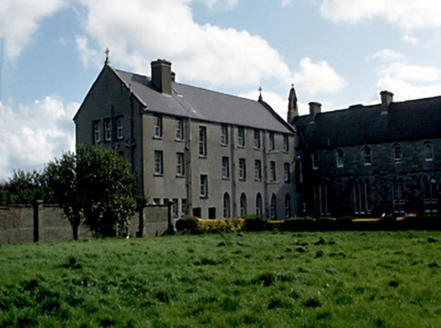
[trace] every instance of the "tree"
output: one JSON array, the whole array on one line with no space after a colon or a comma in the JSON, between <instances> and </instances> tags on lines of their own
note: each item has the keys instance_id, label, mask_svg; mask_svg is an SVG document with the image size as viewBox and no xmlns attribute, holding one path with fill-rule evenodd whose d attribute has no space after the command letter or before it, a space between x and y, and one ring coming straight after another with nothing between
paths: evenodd
<instances>
[{"instance_id":1,"label":"tree","mask_svg":"<svg viewBox=\"0 0 441 328\"><path fill-rule=\"evenodd\" d=\"M44 183L44 180L41 173L37 171L30 172L26 172L22 170L14 171L12 178L11 176L7 182L0 184L0 205L17 204L31 204L37 200L43 200L48 201L47 194L47 187Z\"/></svg>"},{"instance_id":2,"label":"tree","mask_svg":"<svg viewBox=\"0 0 441 328\"><path fill-rule=\"evenodd\" d=\"M95 236L112 236L128 234L129 219L134 211L136 203L134 197L134 193L136 182L135 178L130 172L130 165L113 149L96 145L78 145L76 154L69 152L63 154L61 158L49 163L45 169L44 175L50 192L50 197L63 207L72 227L74 239L78 239L78 228L84 222L91 230Z\"/></svg>"}]
</instances>

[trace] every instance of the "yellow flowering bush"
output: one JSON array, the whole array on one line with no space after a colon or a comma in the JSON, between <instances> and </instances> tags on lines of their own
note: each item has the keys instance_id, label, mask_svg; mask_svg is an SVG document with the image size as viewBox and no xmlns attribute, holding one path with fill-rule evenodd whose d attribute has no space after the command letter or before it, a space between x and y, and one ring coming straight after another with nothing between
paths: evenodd
<instances>
[{"instance_id":1,"label":"yellow flowering bush","mask_svg":"<svg viewBox=\"0 0 441 328\"><path fill-rule=\"evenodd\" d=\"M241 218L229 219L201 219L197 218L198 225L201 230L208 232L237 232L242 231L245 223L245 219Z\"/></svg>"}]
</instances>

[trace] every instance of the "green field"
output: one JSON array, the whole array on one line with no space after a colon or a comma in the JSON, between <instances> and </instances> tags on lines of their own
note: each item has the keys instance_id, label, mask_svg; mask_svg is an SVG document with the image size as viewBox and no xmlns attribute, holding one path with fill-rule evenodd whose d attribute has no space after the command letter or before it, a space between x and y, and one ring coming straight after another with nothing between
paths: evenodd
<instances>
[{"instance_id":1,"label":"green field","mask_svg":"<svg viewBox=\"0 0 441 328\"><path fill-rule=\"evenodd\" d=\"M84 327L88 326L185 327L205 326L218 327L248 326L257 327L441 327L441 232L405 231L400 232L246 233L222 235L174 236L140 239L111 239L57 243L41 243L21 245L0 245L0 326L51 326Z\"/></svg>"}]
</instances>

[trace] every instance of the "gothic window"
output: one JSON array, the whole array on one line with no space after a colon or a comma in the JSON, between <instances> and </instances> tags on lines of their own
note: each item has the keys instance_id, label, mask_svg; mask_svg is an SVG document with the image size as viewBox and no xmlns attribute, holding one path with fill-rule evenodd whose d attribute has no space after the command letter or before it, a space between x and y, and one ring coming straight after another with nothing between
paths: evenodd
<instances>
[{"instance_id":1,"label":"gothic window","mask_svg":"<svg viewBox=\"0 0 441 328\"><path fill-rule=\"evenodd\" d=\"M342 149L337 149L336 154L336 164L338 168L340 168L344 167L344 153Z\"/></svg>"},{"instance_id":2,"label":"gothic window","mask_svg":"<svg viewBox=\"0 0 441 328\"><path fill-rule=\"evenodd\" d=\"M402 157L401 148L399 144L395 144L393 147L393 158L395 163L401 162Z\"/></svg>"},{"instance_id":3,"label":"gothic window","mask_svg":"<svg viewBox=\"0 0 441 328\"><path fill-rule=\"evenodd\" d=\"M242 216L246 214L247 214L247 199L245 194L243 193L242 192L240 199L240 215Z\"/></svg>"},{"instance_id":4,"label":"gothic window","mask_svg":"<svg viewBox=\"0 0 441 328\"><path fill-rule=\"evenodd\" d=\"M369 146L365 146L362 151L362 155L363 163L365 166L368 166L372 164L372 152L370 147Z\"/></svg>"},{"instance_id":5,"label":"gothic window","mask_svg":"<svg viewBox=\"0 0 441 328\"><path fill-rule=\"evenodd\" d=\"M365 182L357 181L354 186L354 210L355 214L361 215L370 214L371 208L371 190L369 182Z\"/></svg>"},{"instance_id":6,"label":"gothic window","mask_svg":"<svg viewBox=\"0 0 441 328\"><path fill-rule=\"evenodd\" d=\"M404 206L405 202L404 197L404 185L403 181L400 177L399 179L393 181L393 212L396 213L404 213Z\"/></svg>"},{"instance_id":7,"label":"gothic window","mask_svg":"<svg viewBox=\"0 0 441 328\"><path fill-rule=\"evenodd\" d=\"M230 206L230 198L228 193L225 193L223 199L223 214L224 218L229 218L231 217Z\"/></svg>"},{"instance_id":8,"label":"gothic window","mask_svg":"<svg viewBox=\"0 0 441 328\"><path fill-rule=\"evenodd\" d=\"M433 145L431 141L425 141L423 144L423 149L424 157L425 161L433 161Z\"/></svg>"},{"instance_id":9,"label":"gothic window","mask_svg":"<svg viewBox=\"0 0 441 328\"><path fill-rule=\"evenodd\" d=\"M272 220L276 220L277 218L277 201L276 196L274 193L271 198L270 211L270 217Z\"/></svg>"},{"instance_id":10,"label":"gothic window","mask_svg":"<svg viewBox=\"0 0 441 328\"><path fill-rule=\"evenodd\" d=\"M256 197L256 215L259 216L263 216L263 210L262 201L262 197L260 193L258 193Z\"/></svg>"},{"instance_id":11,"label":"gothic window","mask_svg":"<svg viewBox=\"0 0 441 328\"><path fill-rule=\"evenodd\" d=\"M285 199L285 218L290 218L291 216L291 199L289 194L286 194Z\"/></svg>"},{"instance_id":12,"label":"gothic window","mask_svg":"<svg viewBox=\"0 0 441 328\"><path fill-rule=\"evenodd\" d=\"M314 186L314 199L315 203L316 213L321 216L324 216L329 214L328 207L328 185L325 183L319 183Z\"/></svg>"},{"instance_id":13,"label":"gothic window","mask_svg":"<svg viewBox=\"0 0 441 328\"><path fill-rule=\"evenodd\" d=\"M427 179L429 178L425 177L423 179L424 194L424 198L425 212L428 213L435 213L438 211L437 208L438 201L436 180L433 178Z\"/></svg>"}]
</instances>

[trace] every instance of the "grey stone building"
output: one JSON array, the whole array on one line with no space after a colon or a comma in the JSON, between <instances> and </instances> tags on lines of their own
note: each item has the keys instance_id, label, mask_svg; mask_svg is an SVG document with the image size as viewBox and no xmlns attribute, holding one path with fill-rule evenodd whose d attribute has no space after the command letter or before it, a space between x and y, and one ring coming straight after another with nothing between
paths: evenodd
<instances>
[{"instance_id":1,"label":"grey stone building","mask_svg":"<svg viewBox=\"0 0 441 328\"><path fill-rule=\"evenodd\" d=\"M403 216L407 212L416 212L420 214L440 213L441 154L441 97L422 99L400 102L393 102L393 94L386 91L381 92L381 104L367 106L355 105L346 109L329 112L321 112L321 105L317 103L310 103L310 115L299 116L296 107L297 98L292 88L289 99L288 121L297 128L296 149L296 181L298 210L300 215L327 216L354 215L364 217L377 217L385 213Z\"/></svg>"},{"instance_id":2,"label":"grey stone building","mask_svg":"<svg viewBox=\"0 0 441 328\"><path fill-rule=\"evenodd\" d=\"M276 114L272 108L261 99L254 101L175 82L175 75L171 70L171 63L164 60L153 61L151 65L151 78L115 69L107 61L74 118L77 143L97 143L113 147L131 163L133 171L138 177L139 193L148 196L152 202L162 204L168 201L173 201L173 216L178 217L189 213L204 218L221 218L236 217L242 214L256 214L275 219L282 219L293 216L296 212L294 173L295 146L294 141L294 129Z\"/></svg>"}]
</instances>

